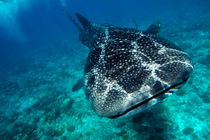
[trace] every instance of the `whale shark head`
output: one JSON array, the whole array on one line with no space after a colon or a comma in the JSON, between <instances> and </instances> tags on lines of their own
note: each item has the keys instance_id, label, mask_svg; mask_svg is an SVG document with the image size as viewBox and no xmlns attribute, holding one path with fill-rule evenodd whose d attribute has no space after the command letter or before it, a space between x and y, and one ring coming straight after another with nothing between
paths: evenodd
<instances>
[{"instance_id":1,"label":"whale shark head","mask_svg":"<svg viewBox=\"0 0 210 140\"><path fill-rule=\"evenodd\" d=\"M169 41L159 36L158 32L161 25L156 23L151 25L147 30L143 31L127 28L122 28L107 24L101 25L91 23L84 17L77 13L77 16L83 27L81 28L80 41L90 49L85 68L85 91L88 98L91 102L94 109L98 114L111 118L116 118L128 116L131 116L161 101L167 96L172 94L180 88L188 79L193 69L193 67L189 56L178 47Z\"/></svg>"}]
</instances>

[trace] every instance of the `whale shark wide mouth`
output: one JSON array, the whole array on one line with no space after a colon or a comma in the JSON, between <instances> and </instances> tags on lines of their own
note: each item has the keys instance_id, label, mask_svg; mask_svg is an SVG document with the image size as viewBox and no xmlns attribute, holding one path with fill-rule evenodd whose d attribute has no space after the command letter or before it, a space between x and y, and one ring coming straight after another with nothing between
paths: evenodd
<instances>
[{"instance_id":1,"label":"whale shark wide mouth","mask_svg":"<svg viewBox=\"0 0 210 140\"><path fill-rule=\"evenodd\" d=\"M121 117L125 115L135 109L143 105L144 105L153 99L160 97L162 95L163 95L168 92L172 92L173 94L174 90L175 89L179 89L181 86L182 85L185 83L186 83L187 80L188 79L184 80L181 82L173 85L157 94L137 104L129 108L123 112L113 116L111 116L107 117L113 119Z\"/></svg>"}]
</instances>

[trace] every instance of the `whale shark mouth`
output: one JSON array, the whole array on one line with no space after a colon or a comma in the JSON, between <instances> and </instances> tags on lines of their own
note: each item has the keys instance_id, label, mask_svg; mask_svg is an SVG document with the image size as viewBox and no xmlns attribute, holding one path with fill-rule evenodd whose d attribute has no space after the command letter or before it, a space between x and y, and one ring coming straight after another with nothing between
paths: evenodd
<instances>
[{"instance_id":1,"label":"whale shark mouth","mask_svg":"<svg viewBox=\"0 0 210 140\"><path fill-rule=\"evenodd\" d=\"M129 108L123 112L119 114L113 116L107 117L113 119L121 117L125 115L135 109L143 105L144 105L152 100L157 98L165 94L171 94L178 90L185 82L186 84L187 79L179 83L175 84L168 88L153 96L133 106Z\"/></svg>"}]
</instances>

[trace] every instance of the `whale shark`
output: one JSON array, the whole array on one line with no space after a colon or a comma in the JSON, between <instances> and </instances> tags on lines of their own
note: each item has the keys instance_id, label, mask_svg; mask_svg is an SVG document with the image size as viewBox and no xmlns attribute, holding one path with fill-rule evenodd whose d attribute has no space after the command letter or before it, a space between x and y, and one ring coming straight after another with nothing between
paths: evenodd
<instances>
[{"instance_id":1,"label":"whale shark","mask_svg":"<svg viewBox=\"0 0 210 140\"><path fill-rule=\"evenodd\" d=\"M175 92L184 85L189 78L191 73L193 70L193 66L190 58L187 53L182 50L178 46L159 35L160 27L160 23L156 22L151 25L145 30L139 30L135 28L127 28L119 27L109 24L98 24L90 22L87 18L76 12L76 16L79 22L78 24L72 17L67 14L68 18L76 25L80 32L79 39L81 43L89 48L89 52L84 71L84 85L85 93L93 108L99 115L111 118L120 118L132 116L156 104ZM77 89L78 85L83 85L81 81L77 85L75 89Z\"/></svg>"}]
</instances>

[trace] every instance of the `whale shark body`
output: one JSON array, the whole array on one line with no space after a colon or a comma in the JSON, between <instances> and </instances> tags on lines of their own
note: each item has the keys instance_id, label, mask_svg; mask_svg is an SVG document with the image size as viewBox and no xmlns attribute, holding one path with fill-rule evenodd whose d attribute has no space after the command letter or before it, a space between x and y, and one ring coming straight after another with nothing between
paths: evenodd
<instances>
[{"instance_id":1,"label":"whale shark body","mask_svg":"<svg viewBox=\"0 0 210 140\"><path fill-rule=\"evenodd\" d=\"M130 28L122 28L107 24L96 24L92 23L83 16L77 13L76 15L82 26L78 25L70 16L67 17L77 26L80 31L79 41L90 49L84 72L84 83L86 96L90 101L95 111L100 115L111 118L117 118L131 116L161 101L167 96L172 94L184 84L188 79L193 69L193 67L189 56L178 47L169 41L159 36L158 33L161 25L157 22L149 26L148 30L142 31Z\"/></svg>"}]
</instances>

